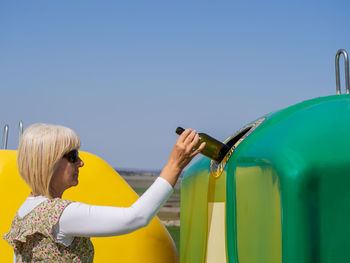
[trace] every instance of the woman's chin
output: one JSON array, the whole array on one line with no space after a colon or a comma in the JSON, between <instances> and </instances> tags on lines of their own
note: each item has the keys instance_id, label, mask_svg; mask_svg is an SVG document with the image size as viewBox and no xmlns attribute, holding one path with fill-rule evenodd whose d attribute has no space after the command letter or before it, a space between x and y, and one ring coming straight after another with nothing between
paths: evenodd
<instances>
[{"instance_id":1,"label":"woman's chin","mask_svg":"<svg viewBox=\"0 0 350 263\"><path fill-rule=\"evenodd\" d=\"M72 180L72 184L71 185L73 186L77 186L79 182L78 180L78 176L77 176Z\"/></svg>"}]
</instances>

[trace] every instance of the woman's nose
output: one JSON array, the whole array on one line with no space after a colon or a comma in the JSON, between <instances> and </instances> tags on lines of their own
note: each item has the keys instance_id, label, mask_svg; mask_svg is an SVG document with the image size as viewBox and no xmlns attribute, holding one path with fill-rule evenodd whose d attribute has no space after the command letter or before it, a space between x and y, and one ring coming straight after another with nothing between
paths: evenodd
<instances>
[{"instance_id":1,"label":"woman's nose","mask_svg":"<svg viewBox=\"0 0 350 263\"><path fill-rule=\"evenodd\" d=\"M84 165L84 163L80 157L79 158L78 163L79 167L83 167Z\"/></svg>"}]
</instances>

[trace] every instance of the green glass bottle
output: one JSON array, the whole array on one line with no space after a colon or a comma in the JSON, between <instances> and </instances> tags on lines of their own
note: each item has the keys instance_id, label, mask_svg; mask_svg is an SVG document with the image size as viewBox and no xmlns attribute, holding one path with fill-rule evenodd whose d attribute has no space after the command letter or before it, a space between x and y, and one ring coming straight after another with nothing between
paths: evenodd
<instances>
[{"instance_id":1,"label":"green glass bottle","mask_svg":"<svg viewBox=\"0 0 350 263\"><path fill-rule=\"evenodd\" d=\"M220 163L230 149L230 147L223 143L204 133L198 133L200 139L196 147L196 148L199 147L202 142L205 142L206 144L204 148L200 153L215 161L218 163ZM176 134L180 135L182 134L184 130L181 126L176 129Z\"/></svg>"}]
</instances>

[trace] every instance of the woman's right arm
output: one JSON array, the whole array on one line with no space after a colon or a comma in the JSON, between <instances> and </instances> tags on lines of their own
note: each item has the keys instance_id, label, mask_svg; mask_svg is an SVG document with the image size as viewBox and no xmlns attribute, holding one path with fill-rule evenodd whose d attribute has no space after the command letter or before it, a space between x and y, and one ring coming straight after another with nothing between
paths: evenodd
<instances>
[{"instance_id":1,"label":"woman's right arm","mask_svg":"<svg viewBox=\"0 0 350 263\"><path fill-rule=\"evenodd\" d=\"M199 136L195 130L186 129L179 137L171 152L169 159L167 163L159 176L167 180L170 184L174 187L178 178L182 171L193 158L196 155L206 146L204 141L197 149L196 147L199 141Z\"/></svg>"},{"instance_id":2,"label":"woman's right arm","mask_svg":"<svg viewBox=\"0 0 350 263\"><path fill-rule=\"evenodd\" d=\"M59 240L64 240L70 237L78 236L93 237L112 236L126 234L147 225L155 215L171 194L178 177L183 169L204 146L204 143L197 149L195 149L199 139L196 131L186 130L178 139L171 153L168 161L161 174L151 186L132 206L124 208L120 207L96 206L75 202L67 206L63 212L59 221L55 228L56 238Z\"/></svg>"},{"instance_id":3,"label":"woman's right arm","mask_svg":"<svg viewBox=\"0 0 350 263\"><path fill-rule=\"evenodd\" d=\"M167 181L160 177L159 177L139 199L130 207L120 207L102 206L88 205L83 203L75 202L68 205L63 212L55 229L56 237L59 241L67 239L67 237L81 236L88 237L100 237L113 236L125 234L146 226L156 214L160 208L172 193L174 189Z\"/></svg>"}]
</instances>

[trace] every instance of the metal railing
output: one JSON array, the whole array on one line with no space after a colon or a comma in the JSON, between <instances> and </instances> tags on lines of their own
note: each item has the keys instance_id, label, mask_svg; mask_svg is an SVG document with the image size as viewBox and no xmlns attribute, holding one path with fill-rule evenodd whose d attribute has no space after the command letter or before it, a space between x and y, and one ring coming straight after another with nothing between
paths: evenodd
<instances>
[{"instance_id":1,"label":"metal railing","mask_svg":"<svg viewBox=\"0 0 350 263\"><path fill-rule=\"evenodd\" d=\"M7 149L8 147L8 143L9 129L9 125L7 124L5 124L3 132L2 142L1 149ZM18 127L19 131L19 135L18 140L19 140L23 133L23 121L20 121Z\"/></svg>"},{"instance_id":2,"label":"metal railing","mask_svg":"<svg viewBox=\"0 0 350 263\"><path fill-rule=\"evenodd\" d=\"M348 55L345 49L339 49L335 57L335 63L336 81L336 94L341 94L340 80L339 61L340 56L342 53L344 57L345 73L345 80L346 90L346 94L349 94L350 92L349 73L349 64Z\"/></svg>"}]
</instances>

